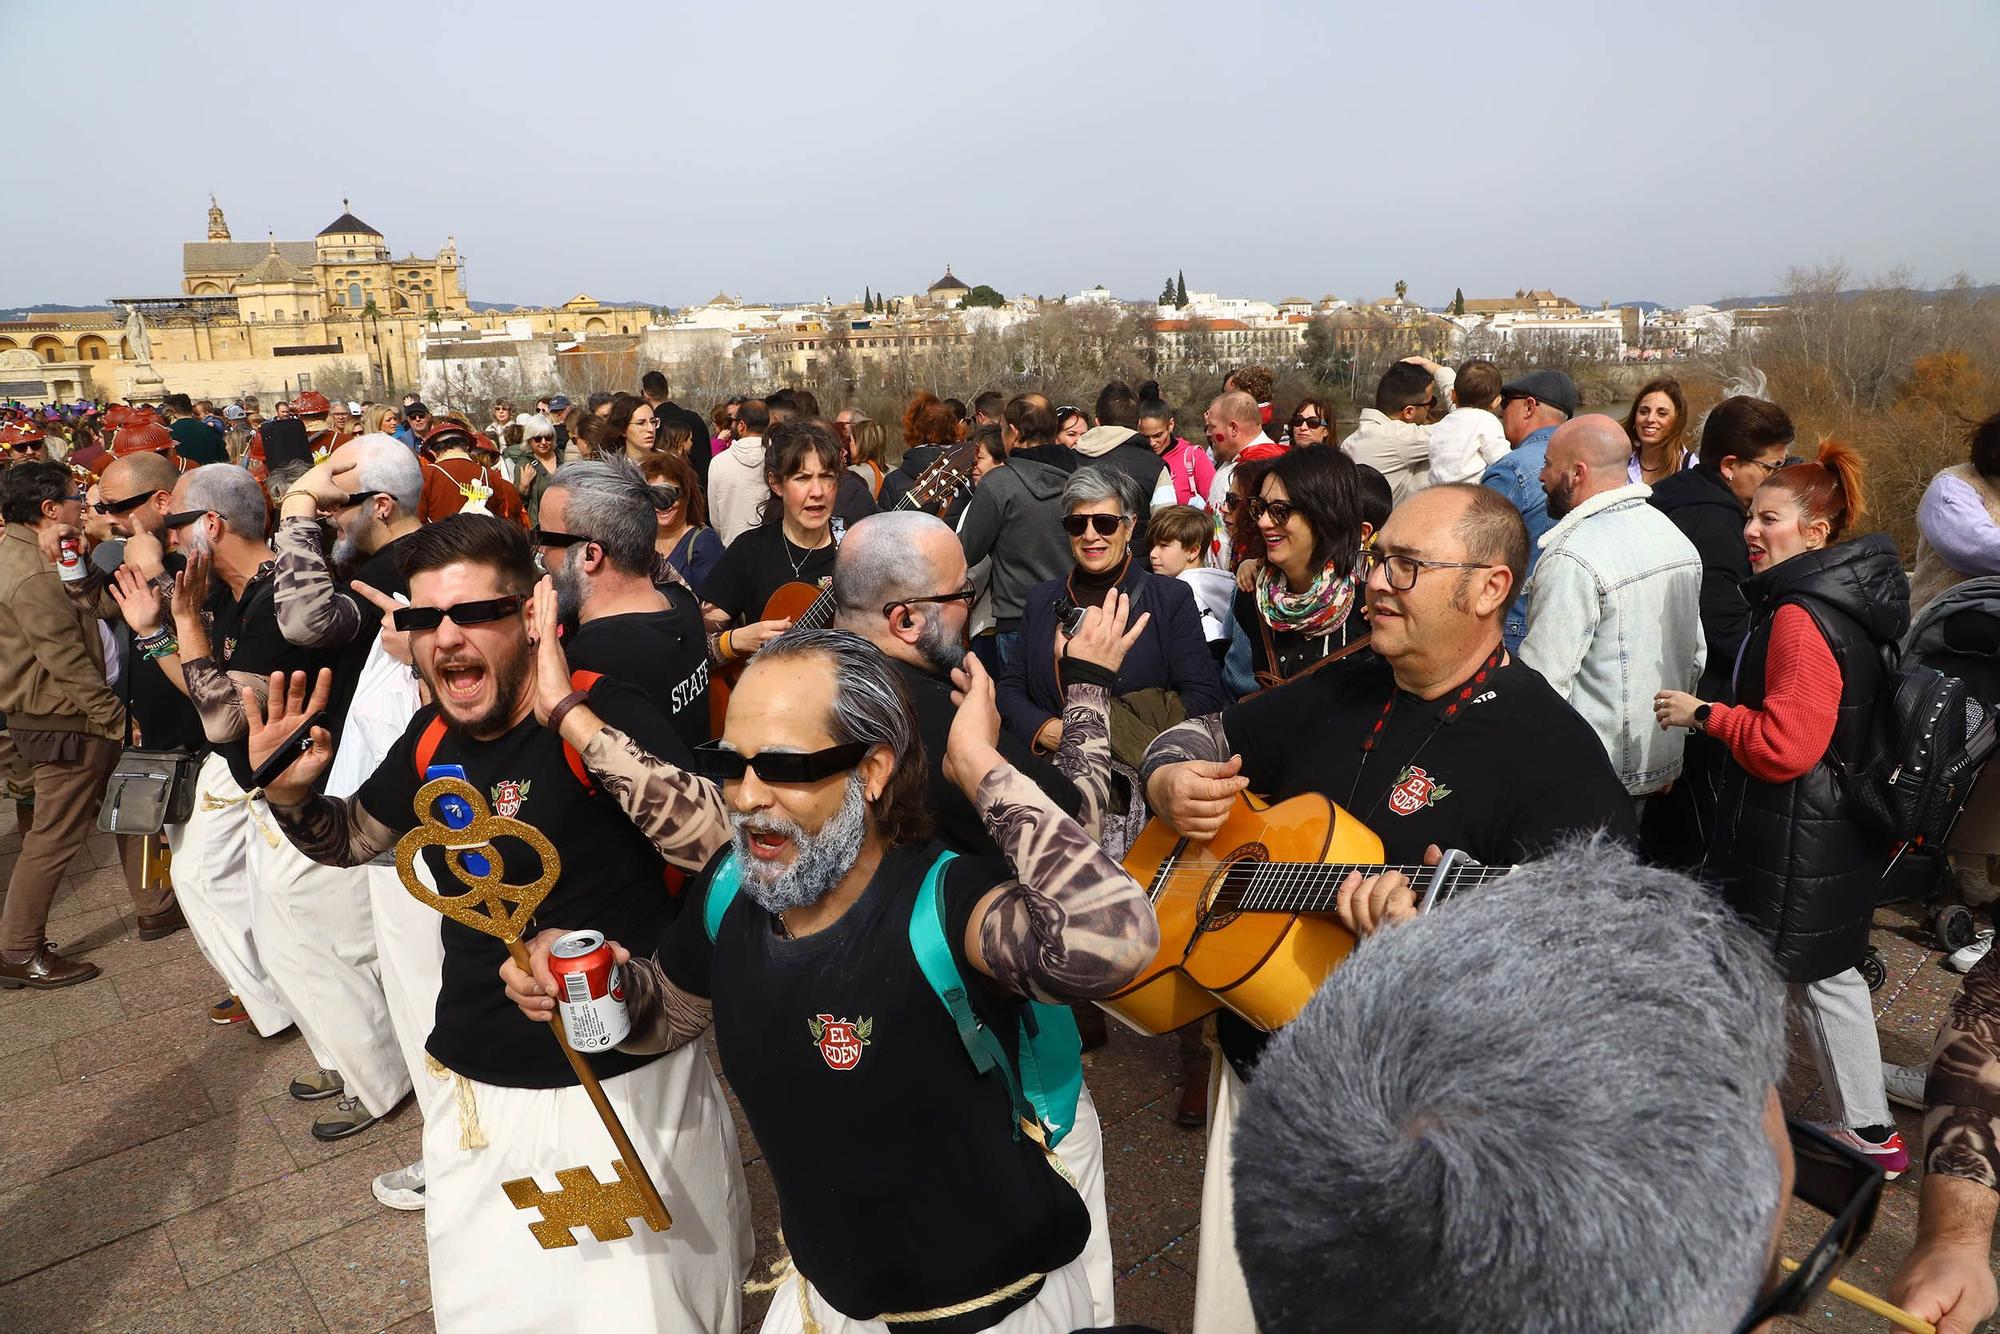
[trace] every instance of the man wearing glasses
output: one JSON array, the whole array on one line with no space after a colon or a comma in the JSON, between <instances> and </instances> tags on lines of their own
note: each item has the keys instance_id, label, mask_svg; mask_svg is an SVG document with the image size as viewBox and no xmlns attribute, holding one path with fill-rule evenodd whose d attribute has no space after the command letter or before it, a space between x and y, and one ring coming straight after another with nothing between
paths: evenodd
<instances>
[{"instance_id":1,"label":"man wearing glasses","mask_svg":"<svg viewBox=\"0 0 2000 1334\"><path fill-rule=\"evenodd\" d=\"M674 1228L613 1243L543 1251L505 1198L500 1183L590 1162L609 1180L604 1130L548 1026L523 1018L494 981L506 948L496 939L444 920L442 983L426 1050L452 1077L418 1081L424 1114L424 1207L435 1307L439 1327L734 1329L740 1322L740 1285L753 1253L746 1190L730 1115L708 1062L698 1045L670 1055L603 1052L590 1060L664 1195ZM560 872L538 912L539 920L587 926L650 954L676 914L661 854L620 807L598 750L641 751L677 775L691 753L638 687L605 677L574 693L566 664L554 708L536 695L529 613L554 642L554 589L545 583L531 602L537 573L527 532L495 516L461 514L422 527L400 550L412 602L391 615L433 697L352 797L317 796L314 787L337 759L330 734L317 729L311 750L266 789L275 820L295 847L323 865L353 867L373 861L418 823L415 794L428 777L463 775L495 815L532 824L560 853ZM250 754L266 759L329 699L331 679L298 674L255 717ZM581 752L567 748L558 728L572 713L614 730ZM537 875L531 853L512 841L501 845L506 879L521 884ZM653 809L671 827L712 818L711 807ZM444 893L463 892L435 846L424 859Z\"/></svg>"},{"instance_id":2,"label":"man wearing glasses","mask_svg":"<svg viewBox=\"0 0 2000 1334\"><path fill-rule=\"evenodd\" d=\"M1429 483L1431 422L1441 400L1455 382L1455 371L1421 357L1410 357L1392 364L1382 375L1376 389L1374 407L1361 409L1357 429L1339 446L1354 462L1376 468L1390 483L1395 504Z\"/></svg>"},{"instance_id":3,"label":"man wearing glasses","mask_svg":"<svg viewBox=\"0 0 2000 1334\"><path fill-rule=\"evenodd\" d=\"M1263 1334L1316 1334L1320 1331L1560 1329L1745 1334L1808 1308L1869 1232L1884 1177L1864 1155L1783 1114L1776 1086L1785 1075L1785 991L1764 943L1702 885L1601 844L1580 842L1419 917L1406 884L1364 884L1344 904L1349 928L1381 933L1342 966L1265 1054L1238 1125L1238 1244ZM1791 1274L1778 1261L1792 1200L1828 1218Z\"/></svg>"},{"instance_id":4,"label":"man wearing glasses","mask_svg":"<svg viewBox=\"0 0 2000 1334\"><path fill-rule=\"evenodd\" d=\"M1314 792L1338 804L1381 838L1388 863L1419 865L1455 849L1486 865L1513 865L1573 837L1607 831L1620 842L1636 838L1634 810L1596 735L1536 672L1511 657L1502 643L1502 620L1527 560L1527 534L1514 507L1486 488L1460 484L1425 488L1394 509L1373 547L1360 556L1373 649L1231 707L1168 729L1149 748L1142 769L1150 807L1182 834L1201 840L1213 835L1245 789L1274 802ZM1228 1168L1232 1127L1253 1066L1269 1037L1225 1013L1217 1023L1222 1052L1212 1084L1196 1315L1197 1329L1254 1329L1231 1242Z\"/></svg>"}]
</instances>

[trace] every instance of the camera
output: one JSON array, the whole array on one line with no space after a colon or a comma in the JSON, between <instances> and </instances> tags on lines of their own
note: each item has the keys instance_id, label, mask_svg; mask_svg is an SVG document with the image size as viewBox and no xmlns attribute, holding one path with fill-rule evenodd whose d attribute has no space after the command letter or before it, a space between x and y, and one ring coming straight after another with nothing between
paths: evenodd
<instances>
[{"instance_id":1,"label":"camera","mask_svg":"<svg viewBox=\"0 0 2000 1334\"><path fill-rule=\"evenodd\" d=\"M1074 603L1067 595L1057 597L1053 605L1058 624L1065 637L1072 638L1078 633L1087 614L1088 608Z\"/></svg>"}]
</instances>

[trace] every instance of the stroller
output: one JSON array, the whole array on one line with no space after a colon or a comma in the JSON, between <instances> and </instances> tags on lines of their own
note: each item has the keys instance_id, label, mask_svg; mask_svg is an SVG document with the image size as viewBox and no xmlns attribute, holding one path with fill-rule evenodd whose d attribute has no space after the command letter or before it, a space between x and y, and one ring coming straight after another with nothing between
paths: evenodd
<instances>
[{"instance_id":1,"label":"stroller","mask_svg":"<svg viewBox=\"0 0 2000 1334\"><path fill-rule=\"evenodd\" d=\"M2000 899L2000 767L1987 764L1968 786L1947 834L1937 845L1907 844L1896 849L1883 873L1878 902L1917 901L1925 907L1931 933L1939 949L1954 951L1973 942L1980 925L1975 909ZM1937 597L1920 612L1901 645L1902 661L1931 667L1965 682L1968 696L1990 712L2000 708L2000 575L1967 580ZM1886 963L1872 945L1858 966L1872 992L1886 981ZM1978 719L1967 719L1968 734Z\"/></svg>"}]
</instances>

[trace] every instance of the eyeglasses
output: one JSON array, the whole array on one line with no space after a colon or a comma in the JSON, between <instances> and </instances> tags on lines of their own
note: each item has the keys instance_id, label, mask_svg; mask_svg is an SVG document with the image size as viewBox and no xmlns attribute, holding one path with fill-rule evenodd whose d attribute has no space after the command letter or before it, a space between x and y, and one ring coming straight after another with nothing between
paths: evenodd
<instances>
[{"instance_id":1,"label":"eyeglasses","mask_svg":"<svg viewBox=\"0 0 2000 1334\"><path fill-rule=\"evenodd\" d=\"M537 527L531 530L531 541L533 545L562 549L596 540L585 536Z\"/></svg>"},{"instance_id":2,"label":"eyeglasses","mask_svg":"<svg viewBox=\"0 0 2000 1334\"><path fill-rule=\"evenodd\" d=\"M1221 509L1225 515L1233 515L1240 506L1244 503L1245 497L1232 492L1226 494L1221 502Z\"/></svg>"},{"instance_id":3,"label":"eyeglasses","mask_svg":"<svg viewBox=\"0 0 2000 1334\"><path fill-rule=\"evenodd\" d=\"M1261 519L1268 514L1274 526L1283 527L1295 511L1291 504L1282 500L1266 500L1260 496L1249 498L1246 503L1252 519Z\"/></svg>"},{"instance_id":4,"label":"eyeglasses","mask_svg":"<svg viewBox=\"0 0 2000 1334\"><path fill-rule=\"evenodd\" d=\"M206 508L168 513L164 520L164 527L169 530L177 530L192 524L212 512Z\"/></svg>"},{"instance_id":5,"label":"eyeglasses","mask_svg":"<svg viewBox=\"0 0 2000 1334\"><path fill-rule=\"evenodd\" d=\"M1295 416L1290 419L1290 424L1293 429L1319 429L1327 425L1324 418L1317 416Z\"/></svg>"},{"instance_id":6,"label":"eyeglasses","mask_svg":"<svg viewBox=\"0 0 2000 1334\"><path fill-rule=\"evenodd\" d=\"M136 508L159 493L159 489L155 488L139 492L132 496L117 500L101 500L90 507L100 515L124 514Z\"/></svg>"},{"instance_id":7,"label":"eyeglasses","mask_svg":"<svg viewBox=\"0 0 2000 1334\"><path fill-rule=\"evenodd\" d=\"M336 510L344 510L356 507L384 493L371 490L351 494L342 501L335 504L332 508Z\"/></svg>"},{"instance_id":8,"label":"eyeglasses","mask_svg":"<svg viewBox=\"0 0 2000 1334\"><path fill-rule=\"evenodd\" d=\"M1793 1197L1832 1217L1829 1227L1800 1263L1771 1292L1762 1297L1736 1329L1742 1334L1777 1316L1799 1313L1815 1300L1833 1278L1839 1267L1858 1249L1870 1231L1884 1182L1884 1172L1862 1152L1835 1140L1810 1124L1787 1118L1787 1130L1795 1166Z\"/></svg>"},{"instance_id":9,"label":"eyeglasses","mask_svg":"<svg viewBox=\"0 0 2000 1334\"><path fill-rule=\"evenodd\" d=\"M1792 464L1797 460L1787 457L1776 463L1772 463L1761 460L1741 458L1736 459L1738 466L1753 466L1764 470L1764 474L1767 478L1772 474Z\"/></svg>"},{"instance_id":10,"label":"eyeglasses","mask_svg":"<svg viewBox=\"0 0 2000 1334\"><path fill-rule=\"evenodd\" d=\"M760 779L770 783L808 783L854 769L872 747L866 742L846 743L811 752L766 750L754 755L745 755L716 741L692 748L692 770L699 775L718 782L740 781L748 770L754 769Z\"/></svg>"},{"instance_id":11,"label":"eyeglasses","mask_svg":"<svg viewBox=\"0 0 2000 1334\"><path fill-rule=\"evenodd\" d=\"M1071 538L1082 538L1087 531L1094 530L1097 535L1108 537L1118 532L1121 526L1130 521L1131 516L1100 513L1066 515L1062 521L1063 527Z\"/></svg>"},{"instance_id":12,"label":"eyeglasses","mask_svg":"<svg viewBox=\"0 0 2000 1334\"><path fill-rule=\"evenodd\" d=\"M932 595L917 596L895 600L884 604L882 610L884 616L890 615L896 607L930 603L945 604L962 601L969 603L977 599L978 591L969 580L964 587L954 592Z\"/></svg>"},{"instance_id":13,"label":"eyeglasses","mask_svg":"<svg viewBox=\"0 0 2000 1334\"><path fill-rule=\"evenodd\" d=\"M502 597L464 602L448 607L400 607L392 613L396 629L405 632L435 631L447 617L456 625L465 627L496 622L519 612L525 599L519 595L508 595Z\"/></svg>"},{"instance_id":14,"label":"eyeglasses","mask_svg":"<svg viewBox=\"0 0 2000 1334\"><path fill-rule=\"evenodd\" d=\"M1408 591L1414 588L1419 574L1427 570L1444 569L1463 569L1472 570L1498 568L1490 563L1437 561L1398 554L1385 555L1370 548L1361 548L1357 558L1357 575L1365 582L1378 566L1384 568L1389 587L1395 591Z\"/></svg>"}]
</instances>

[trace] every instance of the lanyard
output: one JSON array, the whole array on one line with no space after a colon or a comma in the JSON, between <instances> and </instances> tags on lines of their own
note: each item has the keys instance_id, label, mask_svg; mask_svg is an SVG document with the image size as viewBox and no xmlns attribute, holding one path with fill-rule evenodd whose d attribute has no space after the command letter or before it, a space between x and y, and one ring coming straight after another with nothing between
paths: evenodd
<instances>
[{"instance_id":1,"label":"lanyard","mask_svg":"<svg viewBox=\"0 0 2000 1334\"><path fill-rule=\"evenodd\" d=\"M1449 704L1437 715L1431 730L1410 756L1410 763L1414 763L1442 728L1455 720L1461 707L1470 701L1478 689L1501 664L1505 654L1504 645L1496 647L1473 677L1461 687ZM1346 807L1351 813L1354 809L1360 780L1370 757L1379 744L1401 693L1400 689L1393 686L1369 735L1362 744L1362 759L1357 766ZM1358 816L1365 824L1386 799L1386 790L1368 811Z\"/></svg>"}]
</instances>

